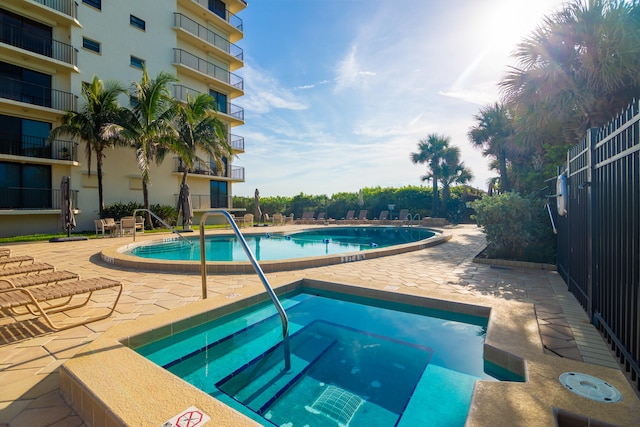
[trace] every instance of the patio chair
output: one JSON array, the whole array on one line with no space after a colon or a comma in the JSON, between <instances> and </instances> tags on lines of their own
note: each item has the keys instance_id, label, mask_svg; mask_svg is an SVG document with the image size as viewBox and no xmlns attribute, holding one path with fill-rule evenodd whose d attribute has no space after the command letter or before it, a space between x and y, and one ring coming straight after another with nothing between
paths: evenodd
<instances>
[{"instance_id":1,"label":"patio chair","mask_svg":"<svg viewBox=\"0 0 640 427\"><path fill-rule=\"evenodd\" d=\"M289 224L294 224L294 215L292 212L289 216L285 216L284 219L284 225Z\"/></svg>"},{"instance_id":2,"label":"patio chair","mask_svg":"<svg viewBox=\"0 0 640 427\"><path fill-rule=\"evenodd\" d=\"M253 227L254 217L254 215L252 214L245 214L243 217L243 225L246 227Z\"/></svg>"},{"instance_id":3,"label":"patio chair","mask_svg":"<svg viewBox=\"0 0 640 427\"><path fill-rule=\"evenodd\" d=\"M303 213L302 217L298 220L298 223L303 224L313 224L315 220L315 213L312 211L306 211L308 212L303 212Z\"/></svg>"},{"instance_id":4,"label":"patio chair","mask_svg":"<svg viewBox=\"0 0 640 427\"><path fill-rule=\"evenodd\" d=\"M326 221L326 212L320 212L314 222L314 223L319 224L324 224Z\"/></svg>"},{"instance_id":5,"label":"patio chair","mask_svg":"<svg viewBox=\"0 0 640 427\"><path fill-rule=\"evenodd\" d=\"M97 278L95 279L85 279L76 281L55 283L44 286L39 286L27 288L20 288L12 286L9 282L0 280L0 309L19 315L25 314L17 309L23 308L33 315L43 318L53 330L59 331L82 325L109 317L114 311L122 292L122 283L106 278ZM83 317L73 324L59 325L53 322L49 315L55 313L64 312L86 306L95 291L117 288L117 296L105 314L89 317ZM84 297L82 302L71 304L75 297Z\"/></svg>"},{"instance_id":6,"label":"patio chair","mask_svg":"<svg viewBox=\"0 0 640 427\"><path fill-rule=\"evenodd\" d=\"M408 220L410 216L409 210L407 209L402 209L399 214L398 219L399 224L401 224Z\"/></svg>"},{"instance_id":7,"label":"patio chair","mask_svg":"<svg viewBox=\"0 0 640 427\"><path fill-rule=\"evenodd\" d=\"M145 220L143 216L135 216L135 225L136 231L138 231L143 234L144 234L144 222Z\"/></svg>"},{"instance_id":8,"label":"patio chair","mask_svg":"<svg viewBox=\"0 0 640 427\"><path fill-rule=\"evenodd\" d=\"M9 256L7 257L0 257L0 270L9 267L7 266L14 267L16 266L10 264L18 264L18 266L22 266L24 262L34 263L34 258L30 256L17 256L13 257Z\"/></svg>"},{"instance_id":9,"label":"patio chair","mask_svg":"<svg viewBox=\"0 0 640 427\"><path fill-rule=\"evenodd\" d=\"M136 221L134 217L132 216L125 216L127 217L122 217L120 221L120 233L121 235L125 235L127 233L131 234L135 233L136 229Z\"/></svg>"},{"instance_id":10,"label":"patio chair","mask_svg":"<svg viewBox=\"0 0 640 427\"><path fill-rule=\"evenodd\" d=\"M285 221L285 219L283 215L279 213L275 213L277 214L273 214L272 219L272 223L274 226L277 225L284 225Z\"/></svg>"}]
</instances>

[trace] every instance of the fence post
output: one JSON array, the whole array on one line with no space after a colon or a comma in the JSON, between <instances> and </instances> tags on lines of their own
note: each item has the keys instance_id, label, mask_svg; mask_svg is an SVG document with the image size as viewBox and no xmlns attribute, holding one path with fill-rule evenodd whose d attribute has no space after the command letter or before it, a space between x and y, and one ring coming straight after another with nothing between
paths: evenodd
<instances>
[{"instance_id":1,"label":"fence post","mask_svg":"<svg viewBox=\"0 0 640 427\"><path fill-rule=\"evenodd\" d=\"M587 192L588 222L587 226L588 232L587 247L588 245L588 255L587 264L588 268L587 285L587 305L586 310L589 318L593 323L594 317L594 309L598 312L598 302L593 300L599 295L597 291L598 285L597 275L598 265L595 261L599 259L594 253L596 247L594 244L594 237L596 234L595 224L596 206L596 198L598 195L596 188L598 183L594 182L595 175L595 149L598 142L599 128L590 128L587 132L587 181L584 185Z\"/></svg>"}]
</instances>

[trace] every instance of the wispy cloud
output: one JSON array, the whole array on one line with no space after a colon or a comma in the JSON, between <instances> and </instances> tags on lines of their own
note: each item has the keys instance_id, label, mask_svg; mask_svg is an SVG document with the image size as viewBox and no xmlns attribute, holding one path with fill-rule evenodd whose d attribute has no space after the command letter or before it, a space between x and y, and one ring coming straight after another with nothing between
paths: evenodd
<instances>
[{"instance_id":1,"label":"wispy cloud","mask_svg":"<svg viewBox=\"0 0 640 427\"><path fill-rule=\"evenodd\" d=\"M336 82L335 91L338 92L348 88L361 86L365 84L365 78L370 77L375 77L376 73L372 71L362 69L358 62L357 53L357 46L353 45L345 58L340 61L337 67L335 80Z\"/></svg>"},{"instance_id":2,"label":"wispy cloud","mask_svg":"<svg viewBox=\"0 0 640 427\"><path fill-rule=\"evenodd\" d=\"M265 113L274 109L293 110L303 110L308 108L308 105L291 91L285 87L274 77L266 72L259 70L250 64L245 64L243 71L245 83L245 95L241 100L244 108L256 113Z\"/></svg>"}]
</instances>

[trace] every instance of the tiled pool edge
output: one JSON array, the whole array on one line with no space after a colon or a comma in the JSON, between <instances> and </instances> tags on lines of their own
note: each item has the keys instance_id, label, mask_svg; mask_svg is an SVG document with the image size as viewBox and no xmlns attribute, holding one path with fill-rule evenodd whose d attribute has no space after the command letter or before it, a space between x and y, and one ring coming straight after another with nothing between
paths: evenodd
<instances>
[{"instance_id":1,"label":"tiled pool edge","mask_svg":"<svg viewBox=\"0 0 640 427\"><path fill-rule=\"evenodd\" d=\"M324 256L283 260L274 260L260 261L260 268L266 273L304 269L358 261L400 254L423 249L445 243L451 239L453 235L445 233L442 229L427 228L439 234L425 240L384 248L372 249L364 251ZM120 267L131 268L146 271L164 271L194 273L200 273L200 262L192 261L176 261L158 260L133 256L123 253L136 246L151 243L155 240L148 240L144 242L136 242L104 249L100 254L101 259L110 264ZM207 274L231 274L254 273L253 265L249 261L243 262L209 262L207 264ZM249 231L245 235L265 234L253 231ZM157 239L158 243L166 239Z\"/></svg>"},{"instance_id":2,"label":"tiled pool edge","mask_svg":"<svg viewBox=\"0 0 640 427\"><path fill-rule=\"evenodd\" d=\"M163 336L266 299L263 290L257 287L240 299L232 302L224 296L219 296L155 316L111 328L60 369L62 394L69 403L89 425L159 425L190 406L196 406L215 420L218 425L253 426L257 424L202 392L187 384L137 354L128 347L139 345L139 336ZM585 371L590 365L543 355L535 322L535 316L531 304L519 304L515 311L505 311L502 307L492 308L485 343L485 356L498 365L522 369L525 377L532 379L532 383L501 383L477 382L467 425L478 426L497 424L512 425L553 425L555 415L551 409L541 411L539 405L528 408L514 407L516 419L523 422L514 424L514 414L495 404L516 395L526 402L535 401L542 393L556 395L561 408L594 417L601 408L589 409L593 402L573 396L554 381L559 371L545 372L549 364L539 362L553 360L556 369ZM489 308L468 302L423 298L423 302L432 308L441 309L457 308L464 314L487 315ZM415 303L420 296L353 286L350 293L374 298L384 296L393 301ZM343 290L344 285L321 281L304 279L277 287L278 293L288 292L300 286L333 290ZM627 382L623 377L621 382L616 376L620 371L608 370L606 379L620 389ZM603 371L594 368L586 372L601 377ZM620 406L609 406L613 410L619 410Z\"/></svg>"}]
</instances>

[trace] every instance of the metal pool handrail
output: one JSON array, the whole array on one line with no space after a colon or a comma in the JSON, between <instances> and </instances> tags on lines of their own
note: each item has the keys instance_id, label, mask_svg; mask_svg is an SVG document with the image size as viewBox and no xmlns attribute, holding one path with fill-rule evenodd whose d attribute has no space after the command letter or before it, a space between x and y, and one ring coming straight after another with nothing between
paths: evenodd
<instances>
[{"instance_id":1,"label":"metal pool handrail","mask_svg":"<svg viewBox=\"0 0 640 427\"><path fill-rule=\"evenodd\" d=\"M410 226L417 217L417 222L419 225L420 219L421 219L419 214L417 213L412 217L411 217L407 225L408 226Z\"/></svg>"},{"instance_id":2,"label":"metal pool handrail","mask_svg":"<svg viewBox=\"0 0 640 427\"><path fill-rule=\"evenodd\" d=\"M139 208L141 209L135 209L133 213L133 217L135 218L137 212L139 211L143 211L147 212L155 218L166 227L170 229L172 233L174 233L184 240L192 246L195 244L185 237L178 231L173 227L167 223L151 211L147 209L143 208ZM133 237L134 242L135 240L136 230L135 226L132 233Z\"/></svg>"},{"instance_id":3,"label":"metal pool handrail","mask_svg":"<svg viewBox=\"0 0 640 427\"><path fill-rule=\"evenodd\" d=\"M289 323L287 315L283 307L272 288L243 236L229 212L223 209L214 209L203 213L201 218L199 227L200 231L200 251L201 267L202 289L202 295L203 299L207 299L207 280L206 257L204 226L206 220L209 216L219 214L226 218L241 244L246 254L263 284L268 294L277 310L282 322L283 342L285 357L285 371L289 371L291 366L290 357L289 332Z\"/></svg>"}]
</instances>

